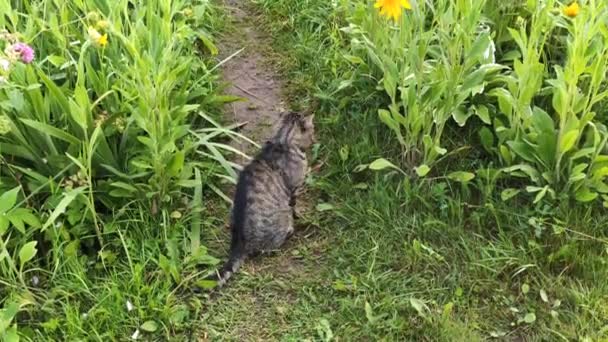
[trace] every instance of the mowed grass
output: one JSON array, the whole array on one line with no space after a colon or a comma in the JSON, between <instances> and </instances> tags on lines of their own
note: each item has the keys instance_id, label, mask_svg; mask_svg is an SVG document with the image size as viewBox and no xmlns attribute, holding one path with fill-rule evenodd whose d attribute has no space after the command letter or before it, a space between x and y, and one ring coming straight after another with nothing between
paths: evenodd
<instances>
[{"instance_id":1,"label":"mowed grass","mask_svg":"<svg viewBox=\"0 0 608 342\"><path fill-rule=\"evenodd\" d=\"M605 227L607 217L591 207L555 208L535 208L515 202L505 203L493 196L484 196L481 182L465 188L456 183L447 182L440 173L430 181L405 180L398 174L358 171L356 166L368 163L393 148L386 129L369 109L371 98L353 92L351 102L335 101L327 96L337 84L332 73L345 71L331 44L340 36L326 3L318 0L296 5L288 1L258 1L262 21L275 38L272 57L279 55L289 81L292 105L297 108L316 101L321 142L316 161L322 165L311 177L313 211L300 221L301 229L285 249L274 255L249 261L224 289L209 295L198 335L215 340L327 340L356 341L382 340L445 341L472 341L493 339L520 341L602 341L608 339L608 232ZM471 156L448 162L465 164L477 162ZM223 231L217 239L227 241L227 234Z\"/></svg>"}]
</instances>

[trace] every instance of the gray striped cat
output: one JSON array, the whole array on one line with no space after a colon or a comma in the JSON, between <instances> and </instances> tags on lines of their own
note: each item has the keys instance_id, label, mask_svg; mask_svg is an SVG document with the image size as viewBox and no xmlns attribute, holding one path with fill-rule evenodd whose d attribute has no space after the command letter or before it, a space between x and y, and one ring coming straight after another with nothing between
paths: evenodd
<instances>
[{"instance_id":1,"label":"gray striped cat","mask_svg":"<svg viewBox=\"0 0 608 342\"><path fill-rule=\"evenodd\" d=\"M278 129L274 135L263 147L257 155L240 173L235 192L231 218L231 243L229 260L225 263L221 270L212 277L221 287L234 274L248 256L278 249L294 231L294 225L296 193L304 184L308 165L306 152L314 142L313 115L306 116L296 113L289 113L282 116Z\"/></svg>"}]
</instances>

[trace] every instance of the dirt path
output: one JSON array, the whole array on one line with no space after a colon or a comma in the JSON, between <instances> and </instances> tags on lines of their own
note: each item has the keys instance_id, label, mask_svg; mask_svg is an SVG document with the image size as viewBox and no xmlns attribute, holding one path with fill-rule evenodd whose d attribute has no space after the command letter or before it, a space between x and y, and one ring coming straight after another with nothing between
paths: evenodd
<instances>
[{"instance_id":1,"label":"dirt path","mask_svg":"<svg viewBox=\"0 0 608 342\"><path fill-rule=\"evenodd\" d=\"M221 43L222 59L228 58L237 52L237 55L228 60L223 66L223 72L224 80L231 84L226 93L244 98L247 101L240 101L231 103L226 113L229 118L238 123L246 123L241 132L253 140L259 143L270 136L273 125L278 119L284 108L281 98L281 90L284 86L275 71L271 69L268 63L264 64L264 56L260 53L259 44L267 44L267 38L255 28L254 18L249 13L243 1L233 0L226 0L225 5L232 19L235 29L225 36ZM240 150L249 150L245 144L239 144Z\"/></svg>"},{"instance_id":2,"label":"dirt path","mask_svg":"<svg viewBox=\"0 0 608 342\"><path fill-rule=\"evenodd\" d=\"M201 340L219 340L262 341L273 340L293 330L293 322L289 322L288 310L296 304L304 286L314 280L322 263L322 251L327 247L327 240L310 225L301 222L296 224L296 233L286 244L282 250L273 255L248 260L230 282L208 301L204 310L199 336ZM231 83L226 93L241 97L247 100L232 103L226 107L226 119L239 123L247 123L240 132L258 143L262 142L270 136L285 106L281 94L284 84L268 59L262 52L270 49L270 38L257 29L255 16L251 13L246 1L225 0L224 4L232 20L230 29L220 41L221 61L240 51L222 66L224 81ZM218 235L218 242L225 247L216 250L228 252L229 233L226 229ZM237 143L233 146L250 154L256 150L246 143ZM299 201L298 207L309 208L311 201ZM246 161L236 160L240 165ZM304 214L309 210L303 209Z\"/></svg>"}]
</instances>

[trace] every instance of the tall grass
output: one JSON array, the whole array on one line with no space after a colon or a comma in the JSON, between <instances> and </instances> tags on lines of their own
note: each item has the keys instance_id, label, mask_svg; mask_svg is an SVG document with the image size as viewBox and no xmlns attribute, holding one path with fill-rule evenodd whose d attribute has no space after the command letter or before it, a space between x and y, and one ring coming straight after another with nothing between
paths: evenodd
<instances>
[{"instance_id":1,"label":"tall grass","mask_svg":"<svg viewBox=\"0 0 608 342\"><path fill-rule=\"evenodd\" d=\"M213 120L225 98L218 95L212 58L218 52L209 33L217 26L219 14L208 1L153 0L83 1L16 1L0 0L0 22L2 59L10 61L10 66L3 69L0 87L0 117L3 129L0 135L0 255L0 307L4 307L0 320L0 333L9 340L18 334L31 338L42 333L72 338L59 332L82 313L59 320L50 319L56 309L80 310L79 305L93 309L104 302L90 287L97 287L94 278L108 276L124 279L149 270L162 273L168 282L181 282L180 264L215 263L200 243L204 206L202 192L209 190L220 193L219 182L234 179L233 165L223 156L235 151L220 140L239 136ZM9 54L17 43L27 43L35 49L36 59L29 64ZM107 331L100 335L94 322L92 334L80 336L123 338L125 329L112 327L108 320ZM150 332L159 324L152 322L141 328ZM70 290L82 303L62 294ZM131 255L139 249L147 251L139 256ZM59 298L58 303L48 304L51 298ZM28 329L22 331L22 322L28 322Z\"/></svg>"}]
</instances>

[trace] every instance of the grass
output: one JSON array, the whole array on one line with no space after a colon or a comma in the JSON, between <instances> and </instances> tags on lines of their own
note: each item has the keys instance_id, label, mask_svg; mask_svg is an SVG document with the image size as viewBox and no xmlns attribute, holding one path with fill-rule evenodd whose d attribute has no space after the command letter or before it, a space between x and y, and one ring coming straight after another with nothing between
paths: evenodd
<instances>
[{"instance_id":1,"label":"grass","mask_svg":"<svg viewBox=\"0 0 608 342\"><path fill-rule=\"evenodd\" d=\"M325 1L308 1L304 3L258 1L263 24L275 36L273 57L282 56L290 86L289 94L309 97L291 102L296 107L317 101L321 140L319 160L325 161L321 170L311 178L317 210L309 214L295 240L276 256L252 261L210 302L203 315L202 335L215 339L238 340L371 340L474 341L491 339L536 341L557 340L601 341L608 338L608 291L607 278L608 234L603 223L608 218L589 207L553 208L531 207L523 203L507 205L495 197L484 198L476 186L465 188L442 179L408 182L391 173L353 172L359 165L368 163L393 147L383 127L369 110L374 100L358 92L365 86L349 88L352 100L347 103L324 95L339 88L335 75L348 75L348 67L335 60L336 50L326 46L339 36ZM476 163L472 158L448 161L457 164Z\"/></svg>"},{"instance_id":2,"label":"grass","mask_svg":"<svg viewBox=\"0 0 608 342\"><path fill-rule=\"evenodd\" d=\"M333 336L339 340L383 340L471 341L503 336L508 339L523 338L530 341L583 339L586 335L595 340L605 337L607 312L602 306L606 304L606 232L601 230L603 219L572 211L569 226L574 230L555 236L548 225L538 238L524 208L517 212L511 208L474 205L459 197L460 191L443 184L423 184L398 194L395 182L373 174L361 175L359 180L346 179L346 167L333 167L315 177L317 191L334 209L314 214L315 224L303 232L280 255L249 264L205 311L203 329L212 336L235 339L266 339L297 340ZM343 144L348 134L334 134L325 134L323 155ZM327 165L340 165L339 156L330 153ZM364 180L369 188L353 192L353 186ZM370 146L363 142L352 149L354 154ZM362 128L351 125L347 129Z\"/></svg>"},{"instance_id":3,"label":"grass","mask_svg":"<svg viewBox=\"0 0 608 342\"><path fill-rule=\"evenodd\" d=\"M481 184L462 185L447 181L439 171L436 178L423 181L405 180L396 173L361 170L357 166L399 150L374 111L381 99L373 91L373 80L352 79L348 87L343 87L357 69L343 59L343 23L329 1L258 0L249 10L257 13L256 23L275 40L257 43L288 82L286 93L293 108L300 109L315 105L320 144L314 155L320 170L311 175L309 201L313 208L299 223L299 230L284 249L273 255L250 260L222 290L193 297L188 288L202 276L196 265L214 265L227 255L226 205L203 193L207 210L179 218L164 217L162 225L145 209L124 208L102 227L106 246L101 250L49 234L57 246L53 260L65 260L47 270L35 268L24 272L27 283L50 284L48 291L25 292L17 296L23 306L37 309L21 312L16 320L23 340L124 340L137 335L142 340L302 340L475 341L497 338L501 340L554 341L564 340L605 341L608 337L608 246L607 215L590 206L534 207L522 202L504 203L495 195L483 193ZM478 153L467 153L464 158L450 158L439 166L452 170L480 163ZM203 252L190 254L191 222L201 220ZM455 142L464 138L450 131L448 137ZM57 235L70 233L57 229Z\"/></svg>"}]
</instances>

